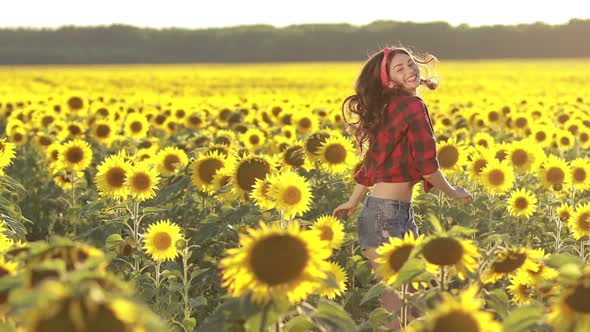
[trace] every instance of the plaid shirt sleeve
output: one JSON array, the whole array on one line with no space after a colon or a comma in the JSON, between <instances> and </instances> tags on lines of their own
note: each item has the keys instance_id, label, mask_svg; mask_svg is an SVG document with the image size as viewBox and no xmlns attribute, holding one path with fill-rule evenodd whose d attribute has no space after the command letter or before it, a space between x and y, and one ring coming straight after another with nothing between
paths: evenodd
<instances>
[{"instance_id":1,"label":"plaid shirt sleeve","mask_svg":"<svg viewBox=\"0 0 590 332\"><path fill-rule=\"evenodd\" d=\"M357 183L366 187L369 187L373 185L373 184L369 176L365 170L365 166L361 166L359 170L355 173L354 178Z\"/></svg>"},{"instance_id":2,"label":"plaid shirt sleeve","mask_svg":"<svg viewBox=\"0 0 590 332\"><path fill-rule=\"evenodd\" d=\"M422 175L426 175L434 173L439 167L439 163L437 157L437 152L432 123L426 106L422 100L418 99L409 103L408 128L408 141L410 149L410 153L414 160L416 170Z\"/></svg>"}]
</instances>

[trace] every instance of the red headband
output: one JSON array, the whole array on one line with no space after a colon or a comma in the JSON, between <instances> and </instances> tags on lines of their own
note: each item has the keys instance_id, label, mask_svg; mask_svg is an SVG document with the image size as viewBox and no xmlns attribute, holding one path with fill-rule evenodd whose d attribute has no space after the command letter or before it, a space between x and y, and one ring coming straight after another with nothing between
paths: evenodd
<instances>
[{"instance_id":1,"label":"red headband","mask_svg":"<svg viewBox=\"0 0 590 332\"><path fill-rule=\"evenodd\" d=\"M392 87L388 85L388 79L387 60L392 50L391 48L387 47L383 49L383 51L384 55L381 64L380 72L381 76L381 80L382 86L386 88L390 87Z\"/></svg>"}]
</instances>

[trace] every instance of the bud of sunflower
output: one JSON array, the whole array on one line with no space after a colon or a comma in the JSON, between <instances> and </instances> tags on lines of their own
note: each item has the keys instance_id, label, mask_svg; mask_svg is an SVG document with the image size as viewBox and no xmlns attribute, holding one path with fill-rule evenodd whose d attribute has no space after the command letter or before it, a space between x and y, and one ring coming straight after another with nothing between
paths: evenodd
<instances>
[{"instance_id":1,"label":"bud of sunflower","mask_svg":"<svg viewBox=\"0 0 590 332\"><path fill-rule=\"evenodd\" d=\"M175 245L178 250L182 250L186 248L188 244L188 241L182 238L180 239L178 239L175 243Z\"/></svg>"},{"instance_id":2,"label":"bud of sunflower","mask_svg":"<svg viewBox=\"0 0 590 332\"><path fill-rule=\"evenodd\" d=\"M124 243L122 247L122 255L126 257L131 256L132 253L134 248L134 241L128 238L127 238Z\"/></svg>"}]
</instances>

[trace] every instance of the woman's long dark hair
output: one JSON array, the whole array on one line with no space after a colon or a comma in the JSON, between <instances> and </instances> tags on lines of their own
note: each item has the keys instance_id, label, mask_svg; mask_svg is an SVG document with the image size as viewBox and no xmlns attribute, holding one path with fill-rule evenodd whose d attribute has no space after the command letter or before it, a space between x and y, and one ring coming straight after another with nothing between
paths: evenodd
<instances>
[{"instance_id":1,"label":"woman's long dark hair","mask_svg":"<svg viewBox=\"0 0 590 332\"><path fill-rule=\"evenodd\" d=\"M368 150L375 138L378 128L381 124L381 120L388 104L396 97L402 95L407 95L407 92L398 87L391 89L385 89L382 85L380 75L380 67L384 54L382 49L369 58L362 69L360 74L356 81L355 88L356 94L346 97L342 104L342 113L344 121L347 123L347 131L355 137L360 154L363 154L364 147ZM404 53L413 58L416 63L420 65L425 65L438 60L432 54L417 54L403 47L394 47L387 60L387 67L388 69L394 56L399 53ZM438 87L438 82L430 79L420 79L420 84L426 85L429 89L433 90ZM356 118L357 122L348 122L350 117ZM367 167L366 162L368 158L363 158L363 165Z\"/></svg>"}]
</instances>

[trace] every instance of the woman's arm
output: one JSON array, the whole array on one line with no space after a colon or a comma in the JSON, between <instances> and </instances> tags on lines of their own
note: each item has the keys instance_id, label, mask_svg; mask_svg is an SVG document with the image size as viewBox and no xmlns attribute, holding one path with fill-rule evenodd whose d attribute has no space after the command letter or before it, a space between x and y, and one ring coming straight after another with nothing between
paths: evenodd
<instances>
[{"instance_id":1,"label":"woman's arm","mask_svg":"<svg viewBox=\"0 0 590 332\"><path fill-rule=\"evenodd\" d=\"M440 190L450 197L454 197L455 193L455 188L449 184L449 183L444 176L440 170L441 169L437 169L434 173L426 175L423 175L424 179L425 179L432 184L432 185Z\"/></svg>"},{"instance_id":2,"label":"woman's arm","mask_svg":"<svg viewBox=\"0 0 590 332\"><path fill-rule=\"evenodd\" d=\"M357 205L359 204L362 199L363 195L367 192L367 187L361 184L357 183L349 199L349 202L356 206Z\"/></svg>"}]
</instances>

